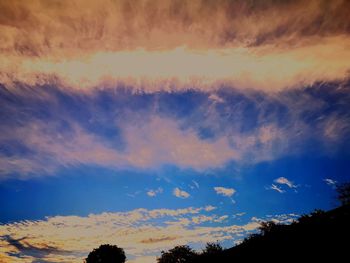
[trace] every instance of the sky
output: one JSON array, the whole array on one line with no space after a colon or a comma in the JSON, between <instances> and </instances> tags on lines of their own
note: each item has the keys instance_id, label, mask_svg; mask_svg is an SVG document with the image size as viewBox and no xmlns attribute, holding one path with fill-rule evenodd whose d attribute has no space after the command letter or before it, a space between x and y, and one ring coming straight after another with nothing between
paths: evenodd
<instances>
[{"instance_id":1,"label":"sky","mask_svg":"<svg viewBox=\"0 0 350 263\"><path fill-rule=\"evenodd\" d=\"M350 21L349 16L350 2L345 0L324 1L196 0L191 1L145 0L126 1L98 0L49 1L45 0L16 1L0 0L0 262L82 262L91 250L102 244L112 244L123 247L130 263L155 262L161 251L186 244L200 251L209 242L218 242L225 247L231 247L258 229L260 221L271 220L281 223L290 223L299 216L317 209L329 210L338 206L336 186L350 180Z\"/></svg>"}]
</instances>

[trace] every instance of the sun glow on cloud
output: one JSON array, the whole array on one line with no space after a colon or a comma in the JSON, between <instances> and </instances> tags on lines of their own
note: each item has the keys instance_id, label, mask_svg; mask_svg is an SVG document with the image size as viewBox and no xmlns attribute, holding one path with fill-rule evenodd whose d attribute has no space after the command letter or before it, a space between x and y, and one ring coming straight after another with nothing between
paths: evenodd
<instances>
[{"instance_id":1,"label":"sun glow on cloud","mask_svg":"<svg viewBox=\"0 0 350 263\"><path fill-rule=\"evenodd\" d=\"M256 48L244 48L198 51L181 48L165 51L151 51L141 50L104 53L100 52L80 60L52 61L54 60L31 58L18 61L18 64L12 65L17 58L5 58L1 65L1 81L5 84L14 80L33 85L48 83L59 80L65 86L84 89L100 86L114 86L121 83L128 86L148 92L155 92L165 90L179 90L191 87L209 91L215 89L224 84L242 88L252 88L273 91L299 86L310 85L318 81L327 81L342 80L348 77L350 54L350 43L348 39L338 38L331 38L311 45L285 50L276 50L272 47Z\"/></svg>"},{"instance_id":2,"label":"sun glow on cloud","mask_svg":"<svg viewBox=\"0 0 350 263\"><path fill-rule=\"evenodd\" d=\"M131 4L127 1L103 1L97 5L95 1L76 1L45 2L37 1L23 2L19 1L1 2L1 6L4 11L0 23L1 35L0 48L1 52L0 81L9 85L17 81L32 85L55 83L74 88L85 89L98 86L114 86L119 83L149 92L186 89L190 86L203 90L212 90L223 84L227 84L244 89L249 88L273 91L300 86L310 85L316 82L342 80L349 77L350 44L346 29L350 25L344 10L348 9L347 1L332 1L332 8L320 1L270 2L265 5L248 3L244 1L215 1L215 8L205 1L199 0L186 2L160 1L135 1ZM295 14L303 13L299 20L295 18ZM320 24L319 16L323 18Z\"/></svg>"}]
</instances>

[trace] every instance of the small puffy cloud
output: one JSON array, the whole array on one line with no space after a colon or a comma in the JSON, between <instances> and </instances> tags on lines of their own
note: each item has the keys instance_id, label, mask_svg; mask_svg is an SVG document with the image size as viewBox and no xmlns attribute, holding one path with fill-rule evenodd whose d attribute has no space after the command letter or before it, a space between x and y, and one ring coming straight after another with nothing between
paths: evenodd
<instances>
[{"instance_id":1,"label":"small puffy cloud","mask_svg":"<svg viewBox=\"0 0 350 263\"><path fill-rule=\"evenodd\" d=\"M236 190L232 188L218 187L214 187L215 192L220 195L228 197L231 197L236 191Z\"/></svg>"},{"instance_id":2,"label":"small puffy cloud","mask_svg":"<svg viewBox=\"0 0 350 263\"><path fill-rule=\"evenodd\" d=\"M276 179L275 178L274 182L281 185L286 185L290 188L297 188L296 184L295 186L293 182L284 177L280 177Z\"/></svg>"},{"instance_id":3,"label":"small puffy cloud","mask_svg":"<svg viewBox=\"0 0 350 263\"><path fill-rule=\"evenodd\" d=\"M190 195L188 192L187 192L176 187L173 191L173 195L179 198L181 198L185 199L191 196Z\"/></svg>"},{"instance_id":4,"label":"small puffy cloud","mask_svg":"<svg viewBox=\"0 0 350 263\"><path fill-rule=\"evenodd\" d=\"M152 189L148 191L147 190L147 195L150 197L154 197L163 192L163 188L159 187L159 188L152 190Z\"/></svg>"},{"instance_id":5,"label":"small puffy cloud","mask_svg":"<svg viewBox=\"0 0 350 263\"><path fill-rule=\"evenodd\" d=\"M323 179L323 180L326 184L334 189L336 189L338 182L335 180L328 178L327 178Z\"/></svg>"},{"instance_id":6,"label":"small puffy cloud","mask_svg":"<svg viewBox=\"0 0 350 263\"><path fill-rule=\"evenodd\" d=\"M291 188L295 190L298 186L293 183L293 182L288 179L284 177L278 177L280 178L276 178L273 182L275 183L270 185L272 186L266 187L267 190L272 190L276 191L280 193L284 193L286 192L286 188ZM285 188L285 189L282 188L286 187Z\"/></svg>"},{"instance_id":7,"label":"small puffy cloud","mask_svg":"<svg viewBox=\"0 0 350 263\"><path fill-rule=\"evenodd\" d=\"M210 205L205 207L205 211L207 211L208 212L216 209L216 207Z\"/></svg>"},{"instance_id":8,"label":"small puffy cloud","mask_svg":"<svg viewBox=\"0 0 350 263\"><path fill-rule=\"evenodd\" d=\"M337 182L337 181L334 180L329 178L326 178L322 180L328 185L333 187L336 186Z\"/></svg>"}]
</instances>

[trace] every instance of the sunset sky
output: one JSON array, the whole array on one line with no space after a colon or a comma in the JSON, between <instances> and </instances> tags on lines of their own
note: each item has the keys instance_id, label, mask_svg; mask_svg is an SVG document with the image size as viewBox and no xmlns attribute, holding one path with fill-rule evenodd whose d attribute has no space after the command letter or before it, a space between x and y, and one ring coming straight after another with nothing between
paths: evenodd
<instances>
[{"instance_id":1,"label":"sunset sky","mask_svg":"<svg viewBox=\"0 0 350 263\"><path fill-rule=\"evenodd\" d=\"M173 1L167 0L27 0L0 0L0 262L82 262L89 252L101 244L114 244L124 248L129 262L142 263L155 262L161 251L180 245L187 244L199 250L208 242L218 241L225 247L231 247L257 228L263 219L286 223L315 209L331 209L337 206L336 185L350 180L350 1L214 0Z\"/></svg>"}]
</instances>

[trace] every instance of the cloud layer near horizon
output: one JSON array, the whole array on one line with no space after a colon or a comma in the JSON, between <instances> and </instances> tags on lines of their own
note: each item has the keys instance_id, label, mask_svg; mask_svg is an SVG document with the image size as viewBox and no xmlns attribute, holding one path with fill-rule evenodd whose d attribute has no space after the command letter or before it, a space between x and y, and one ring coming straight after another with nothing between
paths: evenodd
<instances>
[{"instance_id":1,"label":"cloud layer near horizon","mask_svg":"<svg viewBox=\"0 0 350 263\"><path fill-rule=\"evenodd\" d=\"M228 222L229 216L215 214L215 207L208 206L199 208L190 207L181 209L157 209L153 210L139 209L125 212L94 214L85 217L81 216L61 216L49 217L43 220L31 221L29 220L6 224L0 226L0 259L25 262L36 259L42 262L80 262L94 248L100 244L108 243L113 244L118 240L118 246L124 248L131 262L144 262L148 259L152 259L153 263L161 250L168 249L176 245L189 243L202 245L207 242L230 240L237 242L246 234L256 229L259 225L259 220L255 218L248 219L247 223L233 224ZM287 223L296 218L294 214L271 216L268 218L277 222Z\"/></svg>"}]
</instances>

